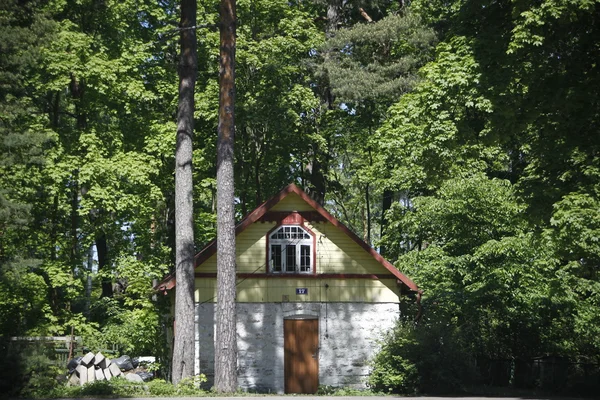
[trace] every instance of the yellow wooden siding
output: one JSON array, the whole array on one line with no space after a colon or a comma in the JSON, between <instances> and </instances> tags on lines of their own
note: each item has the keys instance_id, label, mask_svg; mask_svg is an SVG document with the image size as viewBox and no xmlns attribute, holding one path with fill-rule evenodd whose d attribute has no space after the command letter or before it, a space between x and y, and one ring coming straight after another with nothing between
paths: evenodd
<instances>
[{"instance_id":1,"label":"yellow wooden siding","mask_svg":"<svg viewBox=\"0 0 600 400\"><path fill-rule=\"evenodd\" d=\"M271 222L261 223L263 222L256 222L239 234L236 238L236 260L238 273L266 273L266 234L275 227L275 223ZM209 273L214 273L217 271L216 258L216 253L203 263L203 264L196 268L196 272Z\"/></svg>"},{"instance_id":2,"label":"yellow wooden siding","mask_svg":"<svg viewBox=\"0 0 600 400\"><path fill-rule=\"evenodd\" d=\"M389 274L390 272L377 261L369 253L350 238L341 230L329 223L306 224L315 235L316 239L316 273L357 274ZM275 223L271 222L266 223L256 222L238 235L236 239L236 260L239 273L266 273L266 234L275 227ZM198 272L213 273L217 271L216 262L216 253L195 270Z\"/></svg>"},{"instance_id":3,"label":"yellow wooden siding","mask_svg":"<svg viewBox=\"0 0 600 400\"><path fill-rule=\"evenodd\" d=\"M318 223L307 226L316 234L317 250L317 273L360 274L391 274L388 270L376 260L363 248L356 243L341 230L329 223Z\"/></svg>"},{"instance_id":4,"label":"yellow wooden siding","mask_svg":"<svg viewBox=\"0 0 600 400\"><path fill-rule=\"evenodd\" d=\"M377 280L352 278L346 279L288 279L282 278L262 279L247 278L238 280L237 297L238 302L332 302L364 302L368 303L381 302L399 302L399 290L395 279L385 279ZM196 278L196 287L195 296L196 302L216 302L216 278ZM308 288L308 295L296 295L296 288Z\"/></svg>"},{"instance_id":5,"label":"yellow wooden siding","mask_svg":"<svg viewBox=\"0 0 600 400\"><path fill-rule=\"evenodd\" d=\"M314 208L304 201L301 197L294 193L291 193L269 210L271 211L314 211Z\"/></svg>"}]
</instances>

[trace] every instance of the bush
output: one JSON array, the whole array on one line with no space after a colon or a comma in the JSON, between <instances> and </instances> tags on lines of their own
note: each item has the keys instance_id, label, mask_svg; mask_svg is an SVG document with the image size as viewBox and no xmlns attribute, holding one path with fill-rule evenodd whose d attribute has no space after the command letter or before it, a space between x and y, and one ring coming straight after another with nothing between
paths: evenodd
<instances>
[{"instance_id":1,"label":"bush","mask_svg":"<svg viewBox=\"0 0 600 400\"><path fill-rule=\"evenodd\" d=\"M376 391L406 394L426 393L455 393L463 391L464 386L470 384L475 376L474 365L471 361L470 353L462 338L461 330L451 324L436 324L416 326L411 322L399 322L384 338L381 344L381 349L375 357L372 364L373 369L368 382L369 386Z\"/></svg>"},{"instance_id":2,"label":"bush","mask_svg":"<svg viewBox=\"0 0 600 400\"><path fill-rule=\"evenodd\" d=\"M156 379L148 382L148 391L150 395L157 396L173 396L177 394L176 387L171 383L161 379Z\"/></svg>"},{"instance_id":3,"label":"bush","mask_svg":"<svg viewBox=\"0 0 600 400\"><path fill-rule=\"evenodd\" d=\"M411 360L411 354L416 344L414 337L413 328L404 323L398 323L384 338L381 344L381 348L373 360L373 369L368 382L369 386L376 391L409 394L415 394L418 390L418 376L416 364L416 360Z\"/></svg>"},{"instance_id":4,"label":"bush","mask_svg":"<svg viewBox=\"0 0 600 400\"><path fill-rule=\"evenodd\" d=\"M194 376L182 379L179 383L176 388L177 390L177 394L182 395L195 395L204 393L200 386L208 380L204 374L199 374Z\"/></svg>"},{"instance_id":5,"label":"bush","mask_svg":"<svg viewBox=\"0 0 600 400\"><path fill-rule=\"evenodd\" d=\"M364 397L369 396L376 396L377 394L370 390L366 389L356 389L352 388L340 387L328 385L320 385L317 392L317 395L326 396L337 396L341 397L356 396Z\"/></svg>"}]
</instances>

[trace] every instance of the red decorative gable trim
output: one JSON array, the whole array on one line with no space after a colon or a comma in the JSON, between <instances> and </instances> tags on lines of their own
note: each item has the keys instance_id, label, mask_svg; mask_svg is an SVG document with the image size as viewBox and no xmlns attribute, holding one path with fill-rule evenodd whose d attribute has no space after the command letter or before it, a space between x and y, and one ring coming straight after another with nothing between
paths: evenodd
<instances>
[{"instance_id":1,"label":"red decorative gable trim","mask_svg":"<svg viewBox=\"0 0 600 400\"><path fill-rule=\"evenodd\" d=\"M258 219L258 221L265 222L274 222L279 225L284 224L300 224L304 221L315 222L325 222L326 220L322 215L317 212L309 211L290 212L284 211L267 211L262 217Z\"/></svg>"},{"instance_id":2,"label":"red decorative gable trim","mask_svg":"<svg viewBox=\"0 0 600 400\"><path fill-rule=\"evenodd\" d=\"M262 204L249 214L236 225L236 236L243 231L249 226L258 221L278 221L278 218L303 218L310 221L327 221L341 230L345 233L355 242L373 257L404 285L409 289L413 291L418 291L418 287L412 280L402 273L394 266L368 245L348 228L334 217L319 204L311 198L299 187L292 183L286 187L277 194ZM270 209L290 194L294 193L299 196L315 210L314 212L274 212L268 213ZM216 239L209 244L195 256L195 266L197 267L209 258L216 253ZM175 276L169 275L155 287L160 290L168 284L172 287L170 281L174 280ZM295 214L299 216L291 216Z\"/></svg>"}]
</instances>

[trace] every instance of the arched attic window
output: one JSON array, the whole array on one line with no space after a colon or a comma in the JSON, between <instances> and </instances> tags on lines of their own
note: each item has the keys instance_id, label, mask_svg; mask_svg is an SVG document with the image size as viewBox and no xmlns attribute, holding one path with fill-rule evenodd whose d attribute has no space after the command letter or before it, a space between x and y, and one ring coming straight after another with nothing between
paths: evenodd
<instances>
[{"instance_id":1,"label":"arched attic window","mask_svg":"<svg viewBox=\"0 0 600 400\"><path fill-rule=\"evenodd\" d=\"M292 225L284 225L279 227L270 234L268 238L269 242L269 260L270 272L277 273L312 273L314 264L313 255L313 236L300 226Z\"/></svg>"}]
</instances>

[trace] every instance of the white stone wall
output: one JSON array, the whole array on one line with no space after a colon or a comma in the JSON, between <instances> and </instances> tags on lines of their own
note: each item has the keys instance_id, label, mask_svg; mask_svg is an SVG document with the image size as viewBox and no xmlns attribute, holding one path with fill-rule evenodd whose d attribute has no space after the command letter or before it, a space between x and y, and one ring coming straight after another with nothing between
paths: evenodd
<instances>
[{"instance_id":1,"label":"white stone wall","mask_svg":"<svg viewBox=\"0 0 600 400\"><path fill-rule=\"evenodd\" d=\"M240 388L263 392L284 393L284 350L283 319L297 316L317 317L319 321L319 385L325 385L364 388L369 371L369 362L378 347L378 340L383 332L391 328L399 315L399 307L397 303L306 303L238 303L237 333L238 337L238 381ZM211 386L214 378L214 303L196 304L196 354L197 358L196 373L205 373Z\"/></svg>"}]
</instances>

